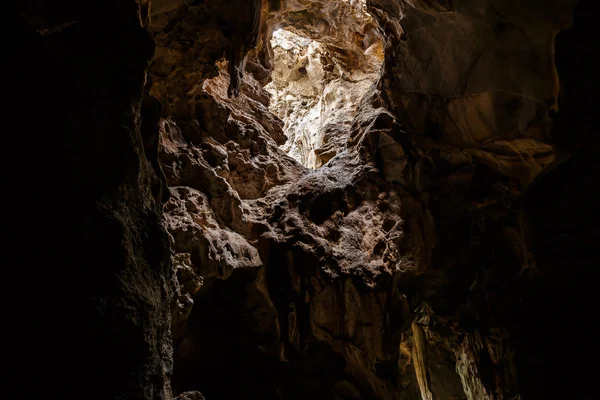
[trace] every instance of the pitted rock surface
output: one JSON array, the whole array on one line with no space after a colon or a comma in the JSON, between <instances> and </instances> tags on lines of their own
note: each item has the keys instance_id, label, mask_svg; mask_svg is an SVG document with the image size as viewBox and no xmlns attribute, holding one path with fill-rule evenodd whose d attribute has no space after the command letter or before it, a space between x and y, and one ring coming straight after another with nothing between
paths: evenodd
<instances>
[{"instance_id":1,"label":"pitted rock surface","mask_svg":"<svg viewBox=\"0 0 600 400\"><path fill-rule=\"evenodd\" d=\"M596 116L598 105L596 15L588 3L569 0L329 0L201 0L45 1L23 1L10 8L7 66L9 117L19 125L6 146L22 159L8 163L10 193L16 194L19 221L10 234L28 246L6 270L24 275L6 280L27 287L15 314L19 360L36 360L26 377L39 370L48 383L30 388L60 393L61 398L172 400L266 399L494 400L595 398L593 363L598 354L595 321L598 264L595 190L599 180Z\"/></svg>"}]
</instances>

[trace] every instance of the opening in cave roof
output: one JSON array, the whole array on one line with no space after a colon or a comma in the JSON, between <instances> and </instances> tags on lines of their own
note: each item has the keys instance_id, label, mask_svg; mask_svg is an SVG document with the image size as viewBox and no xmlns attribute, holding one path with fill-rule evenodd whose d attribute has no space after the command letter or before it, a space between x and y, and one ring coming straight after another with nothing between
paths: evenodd
<instances>
[{"instance_id":1,"label":"opening in cave roof","mask_svg":"<svg viewBox=\"0 0 600 400\"><path fill-rule=\"evenodd\" d=\"M330 28L326 34L313 34L305 25L301 28L289 25L274 31L270 43L273 53L272 80L265 87L271 98L269 110L284 121L284 131L288 141L280 148L307 168L318 169L344 148L352 122L361 99L378 80L383 60L383 43L376 27L366 9L365 0L337 0L350 10L336 24L343 24L343 29Z\"/></svg>"}]
</instances>

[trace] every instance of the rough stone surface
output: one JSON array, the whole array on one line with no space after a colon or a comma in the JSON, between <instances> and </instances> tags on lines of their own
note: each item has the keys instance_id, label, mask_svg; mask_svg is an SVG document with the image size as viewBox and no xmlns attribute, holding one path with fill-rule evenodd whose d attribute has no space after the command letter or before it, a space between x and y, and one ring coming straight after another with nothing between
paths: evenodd
<instances>
[{"instance_id":1,"label":"rough stone surface","mask_svg":"<svg viewBox=\"0 0 600 400\"><path fill-rule=\"evenodd\" d=\"M351 65L338 61L337 48L331 49L327 45L297 35L290 31L281 30L274 32L272 41L274 68L271 75L272 81L265 87L271 96L269 110L285 121L284 130L288 140L282 149L302 164L312 169L320 167L344 148L350 131L352 122L361 99L377 81L383 57L381 41L376 41L365 50L360 62Z\"/></svg>"},{"instance_id":2,"label":"rough stone surface","mask_svg":"<svg viewBox=\"0 0 600 400\"><path fill-rule=\"evenodd\" d=\"M30 256L22 275L10 281L24 286L33 306L16 307L15 331L33 332L32 339L15 338L28 370L42 371L49 383L38 386L63 398L118 399L281 399L490 400L595 398L593 361L599 356L593 316L598 280L594 192L598 185L597 89L593 12L570 1L467 1L415 0L263 1L256 49L250 50L244 38L250 1L217 2L165 0L52 5L41 1L22 2L10 25L19 41L8 50L16 90L9 91L23 135L8 135L21 160L11 164L11 172L25 160L52 179L33 180L25 165L14 173L14 194L37 203L26 207L14 235L44 251L18 252L17 268ZM341 122L321 132L336 147L316 154L324 165L313 171L285 153L289 123L283 120L285 101L273 105L265 84L281 85L291 75L274 62L281 56L294 65L303 58L270 46L273 33L280 27L321 44L328 53L314 71L325 80L285 86L290 93L334 89L357 90L350 80L326 79L327 65L339 65L342 72L370 71L374 82L341 106L335 95L324 118ZM230 96L230 61L247 59L237 96ZM364 54L376 43L382 43L383 67L375 67ZM295 120L305 122L309 111L299 109ZM31 329L20 320L35 320ZM39 226L50 230L42 238Z\"/></svg>"},{"instance_id":3,"label":"rough stone surface","mask_svg":"<svg viewBox=\"0 0 600 400\"><path fill-rule=\"evenodd\" d=\"M316 7L314 3L269 2L263 11L262 40L251 55L240 97L228 100L225 63L206 60L220 71L172 103L185 104L185 111L163 118L161 158L173 196L166 208L180 288L174 305L176 390L201 389L209 398L438 399L512 399L523 393L542 393L528 368L530 358L523 346L532 339L517 327L526 313L512 312L525 304L533 314L538 308L514 293L524 293L540 271L530 213L520 200L529 195L528 187L565 156L553 147L550 113L556 106L558 89L553 57L554 35L570 23L572 6L564 2L542 10L532 1L530 14L522 15L503 5L489 4L495 14L472 3L402 2L370 2L367 6L382 30L370 39L372 44L383 38L385 57L383 70L365 61L365 45L351 36L370 29L367 17L351 24L345 11L359 3L330 2L328 7ZM330 66L348 74L367 71L378 84L360 87L331 74ZM333 106L322 108L328 92L360 90L340 107L341 96L331 96ZM305 38L287 35L287 43L270 41L277 27ZM317 171L306 170L284 154L285 150L311 169L328 162ZM319 160L319 147L329 142L335 145ZM240 377L237 388L226 384L231 373ZM330 61L340 54L350 55L340 63ZM336 22L328 26L319 22L327 17ZM156 88L166 85L157 77ZM287 136L293 139L281 148Z\"/></svg>"},{"instance_id":4,"label":"rough stone surface","mask_svg":"<svg viewBox=\"0 0 600 400\"><path fill-rule=\"evenodd\" d=\"M19 326L12 344L23 351L13 364L27 379L20 382L19 394L8 391L8 397L57 397L65 399L171 399L172 346L170 329L171 267L169 261L168 236L162 221L162 202L168 190L158 163L158 121L162 112L156 103L143 101L147 67L153 55L154 43L147 29L148 12L146 1L61 2L25 1L7 5L13 43L6 54L13 69L6 94L14 101L14 112L7 112L23 127L8 146L23 153L11 187L24 201L18 206L33 211L20 217L19 225L11 233L18 241L11 251L19 254L21 261L12 264L19 277L11 280L16 286L27 285L18 306L20 316L12 320ZM32 239L26 242L23 227L27 227ZM31 164L25 167L24 154L31 158Z\"/></svg>"},{"instance_id":5,"label":"rough stone surface","mask_svg":"<svg viewBox=\"0 0 600 400\"><path fill-rule=\"evenodd\" d=\"M371 3L371 9L386 31L386 73L382 80L382 86L390 107L398 116L407 129L424 136L441 146L462 149L475 160L524 185L531 183L554 159L550 139L550 119L547 111L556 110L559 82L554 60L554 43L556 34L572 22L572 1L553 1L546 4L535 0L525 2L487 1L410 1L376 0Z\"/></svg>"},{"instance_id":6,"label":"rough stone surface","mask_svg":"<svg viewBox=\"0 0 600 400\"><path fill-rule=\"evenodd\" d=\"M205 398L201 393L197 391L192 391L194 392L186 392L181 394L174 399L176 400L205 400Z\"/></svg>"}]
</instances>

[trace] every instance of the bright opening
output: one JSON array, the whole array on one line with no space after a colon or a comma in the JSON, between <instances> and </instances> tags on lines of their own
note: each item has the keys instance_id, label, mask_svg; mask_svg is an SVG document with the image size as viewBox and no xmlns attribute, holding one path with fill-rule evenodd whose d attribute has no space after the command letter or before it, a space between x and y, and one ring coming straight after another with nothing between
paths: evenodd
<instances>
[{"instance_id":1,"label":"bright opening","mask_svg":"<svg viewBox=\"0 0 600 400\"><path fill-rule=\"evenodd\" d=\"M292 157L309 169L318 169L344 148L352 122L361 99L370 88L377 82L383 60L383 48L381 40L373 25L372 31L363 33L361 54L356 55L356 49L346 49L334 44L326 44L301 36L291 30L279 29L273 33L271 41L274 56L271 82L264 87L271 95L270 110L284 121L284 131L288 139L282 149Z\"/></svg>"}]
</instances>

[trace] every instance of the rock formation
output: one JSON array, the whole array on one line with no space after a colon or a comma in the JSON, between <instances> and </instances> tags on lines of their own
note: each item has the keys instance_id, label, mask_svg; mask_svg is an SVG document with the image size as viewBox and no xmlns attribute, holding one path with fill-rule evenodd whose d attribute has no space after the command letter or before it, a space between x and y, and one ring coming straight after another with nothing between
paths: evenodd
<instances>
[{"instance_id":1,"label":"rock formation","mask_svg":"<svg viewBox=\"0 0 600 400\"><path fill-rule=\"evenodd\" d=\"M172 350L170 328L171 269L167 233L162 222L162 203L168 194L158 162L158 123L161 113L157 103L143 101L147 67L154 53L154 43L147 29L147 8L132 1L94 3L26 1L16 3L10 26L17 43L6 56L11 69L8 95L17 111L6 114L23 124L23 133L15 134L9 148L22 150L32 159L28 166L21 155L11 191L24 199L17 227L9 233L19 241L12 249L20 258L11 264L20 278L10 280L12 286L23 287L22 300L12 299L19 314L14 321L17 334L11 344L23 349L18 361L10 363L29 377L14 397L44 397L103 399L166 399L171 397ZM32 240L26 240L23 227L34 228Z\"/></svg>"},{"instance_id":2,"label":"rock formation","mask_svg":"<svg viewBox=\"0 0 600 400\"><path fill-rule=\"evenodd\" d=\"M259 29L246 38L242 33L253 28L252 1L136 0L78 3L35 0L16 3L10 24L16 38L9 48L11 115L25 134L11 136L11 149L25 149L41 178L33 181L24 168L13 174L15 195L33 201L11 232L20 239L37 237L13 265L27 265L12 282L24 283L32 306L16 311L16 325L34 337L18 333L14 342L25 348L14 365L41 372L48 384L38 385L45 397L104 399L301 399L470 400L595 398L592 364L597 354L593 306L598 275L593 194L599 183L598 141L591 111L596 109L598 46L594 44L592 12L574 1L304 0L262 1ZM37 226L51 230L41 238Z\"/></svg>"},{"instance_id":3,"label":"rock formation","mask_svg":"<svg viewBox=\"0 0 600 400\"><path fill-rule=\"evenodd\" d=\"M383 60L382 43L378 40L368 46L358 64L350 67L340 60L337 46L332 49L327 46L284 30L275 31L272 41L274 62L274 68L271 75L272 81L265 88L271 95L270 110L285 122L284 131L288 139L282 149L302 164L312 169L320 167L343 149L350 133L352 122L363 96L376 83Z\"/></svg>"}]
</instances>

